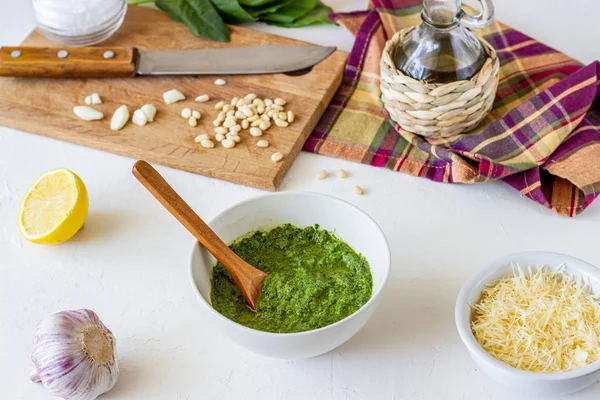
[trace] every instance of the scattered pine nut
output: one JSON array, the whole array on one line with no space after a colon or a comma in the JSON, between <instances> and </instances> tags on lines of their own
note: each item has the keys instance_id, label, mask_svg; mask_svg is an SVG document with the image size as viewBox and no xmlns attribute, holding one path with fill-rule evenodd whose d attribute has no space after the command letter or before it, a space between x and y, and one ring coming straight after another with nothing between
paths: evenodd
<instances>
[{"instance_id":1,"label":"scattered pine nut","mask_svg":"<svg viewBox=\"0 0 600 400\"><path fill-rule=\"evenodd\" d=\"M224 107L225 103L224 101L219 101L215 106L216 111L217 110L221 110Z\"/></svg>"},{"instance_id":2,"label":"scattered pine nut","mask_svg":"<svg viewBox=\"0 0 600 400\"><path fill-rule=\"evenodd\" d=\"M241 107L241 111L244 115L245 113L245 117L250 117L254 115L254 112L246 105L245 105Z\"/></svg>"},{"instance_id":3,"label":"scattered pine nut","mask_svg":"<svg viewBox=\"0 0 600 400\"><path fill-rule=\"evenodd\" d=\"M295 118L295 114L291 111L288 111L287 114L287 121L290 123L294 122Z\"/></svg>"},{"instance_id":4,"label":"scattered pine nut","mask_svg":"<svg viewBox=\"0 0 600 400\"><path fill-rule=\"evenodd\" d=\"M126 105L121 105L113 114L110 125L111 130L120 130L126 124L129 119L130 115L128 109Z\"/></svg>"},{"instance_id":5,"label":"scattered pine nut","mask_svg":"<svg viewBox=\"0 0 600 400\"><path fill-rule=\"evenodd\" d=\"M195 101L198 102L205 102L210 100L210 99L209 95L205 94L204 94L197 97L196 97Z\"/></svg>"},{"instance_id":6,"label":"scattered pine nut","mask_svg":"<svg viewBox=\"0 0 600 400\"><path fill-rule=\"evenodd\" d=\"M220 133L218 133L215 135L215 139L219 142L220 142L225 138L224 134Z\"/></svg>"},{"instance_id":7,"label":"scattered pine nut","mask_svg":"<svg viewBox=\"0 0 600 400\"><path fill-rule=\"evenodd\" d=\"M221 141L221 145L226 148L229 149L235 147L236 142L230 139L225 139Z\"/></svg>"},{"instance_id":8,"label":"scattered pine nut","mask_svg":"<svg viewBox=\"0 0 600 400\"><path fill-rule=\"evenodd\" d=\"M274 162L280 162L278 161L282 160L283 156L281 152L276 152L271 156L271 160Z\"/></svg>"},{"instance_id":9,"label":"scattered pine nut","mask_svg":"<svg viewBox=\"0 0 600 400\"><path fill-rule=\"evenodd\" d=\"M257 97L257 95L253 93L250 93L248 94L243 98L249 101L252 101L256 99Z\"/></svg>"},{"instance_id":10,"label":"scattered pine nut","mask_svg":"<svg viewBox=\"0 0 600 400\"><path fill-rule=\"evenodd\" d=\"M86 106L76 106L73 110L76 115L80 118L87 121L95 120L99 120L103 118L103 113L90 107Z\"/></svg>"},{"instance_id":11,"label":"scattered pine nut","mask_svg":"<svg viewBox=\"0 0 600 400\"><path fill-rule=\"evenodd\" d=\"M266 107L273 105L273 100L269 99L265 99L264 102L265 106L268 106Z\"/></svg>"},{"instance_id":12,"label":"scattered pine nut","mask_svg":"<svg viewBox=\"0 0 600 400\"><path fill-rule=\"evenodd\" d=\"M246 119L250 122L253 122L260 119L260 116L258 115L254 115Z\"/></svg>"},{"instance_id":13,"label":"scattered pine nut","mask_svg":"<svg viewBox=\"0 0 600 400\"><path fill-rule=\"evenodd\" d=\"M343 179L348 177L346 176L348 176L346 171L342 169L341 169L338 174L339 177Z\"/></svg>"},{"instance_id":14,"label":"scattered pine nut","mask_svg":"<svg viewBox=\"0 0 600 400\"><path fill-rule=\"evenodd\" d=\"M191 113L192 116L198 120L201 119L201 113L199 111L195 110L194 109Z\"/></svg>"},{"instance_id":15,"label":"scattered pine nut","mask_svg":"<svg viewBox=\"0 0 600 400\"><path fill-rule=\"evenodd\" d=\"M204 140L208 140L210 139L208 134L204 133L206 134L203 134L196 136L194 140L195 140L196 143L200 143Z\"/></svg>"},{"instance_id":16,"label":"scattered pine nut","mask_svg":"<svg viewBox=\"0 0 600 400\"><path fill-rule=\"evenodd\" d=\"M231 110L226 113L226 119L227 117L232 118L236 118L237 120L237 117L235 117L235 111L233 110Z\"/></svg>"},{"instance_id":17,"label":"scattered pine nut","mask_svg":"<svg viewBox=\"0 0 600 400\"><path fill-rule=\"evenodd\" d=\"M90 96L91 98L91 104L95 105L102 104L102 101L98 93L94 93Z\"/></svg>"},{"instance_id":18,"label":"scattered pine nut","mask_svg":"<svg viewBox=\"0 0 600 400\"><path fill-rule=\"evenodd\" d=\"M238 111L235 112L234 116L239 119L243 119L247 118L247 115L243 113L244 112L238 110Z\"/></svg>"},{"instance_id":19,"label":"scattered pine nut","mask_svg":"<svg viewBox=\"0 0 600 400\"><path fill-rule=\"evenodd\" d=\"M281 98L277 98L274 100L274 104L279 106L283 106L287 103L286 100L285 100Z\"/></svg>"},{"instance_id":20,"label":"scattered pine nut","mask_svg":"<svg viewBox=\"0 0 600 400\"><path fill-rule=\"evenodd\" d=\"M243 119L245 120L242 120L241 125L242 129L248 129L249 125L249 121L247 119Z\"/></svg>"},{"instance_id":21,"label":"scattered pine nut","mask_svg":"<svg viewBox=\"0 0 600 400\"><path fill-rule=\"evenodd\" d=\"M262 105L260 105L256 107L256 109L259 114L263 114L265 110L265 107Z\"/></svg>"},{"instance_id":22,"label":"scattered pine nut","mask_svg":"<svg viewBox=\"0 0 600 400\"><path fill-rule=\"evenodd\" d=\"M227 128L229 128L238 124L237 123L235 120L227 118L223 123L223 126Z\"/></svg>"},{"instance_id":23,"label":"scattered pine nut","mask_svg":"<svg viewBox=\"0 0 600 400\"><path fill-rule=\"evenodd\" d=\"M251 128L250 129L250 134L255 137L259 137L263 135L263 133L261 129L257 127L253 127Z\"/></svg>"},{"instance_id":24,"label":"scattered pine nut","mask_svg":"<svg viewBox=\"0 0 600 400\"><path fill-rule=\"evenodd\" d=\"M186 119L188 119L192 116L192 112L190 108L183 108L181 112L181 116Z\"/></svg>"},{"instance_id":25,"label":"scattered pine nut","mask_svg":"<svg viewBox=\"0 0 600 400\"><path fill-rule=\"evenodd\" d=\"M256 120L252 122L251 125L253 127L257 127L264 121L260 120Z\"/></svg>"},{"instance_id":26,"label":"scattered pine nut","mask_svg":"<svg viewBox=\"0 0 600 400\"><path fill-rule=\"evenodd\" d=\"M229 140L233 140L235 143L239 143L241 140L241 138L237 135L228 135L226 140L229 139Z\"/></svg>"},{"instance_id":27,"label":"scattered pine nut","mask_svg":"<svg viewBox=\"0 0 600 400\"><path fill-rule=\"evenodd\" d=\"M218 114L217 119L223 121L226 119L226 113L223 111L222 111Z\"/></svg>"},{"instance_id":28,"label":"scattered pine nut","mask_svg":"<svg viewBox=\"0 0 600 400\"><path fill-rule=\"evenodd\" d=\"M287 113L283 112L279 112L278 117L278 119L285 121L287 121Z\"/></svg>"},{"instance_id":29,"label":"scattered pine nut","mask_svg":"<svg viewBox=\"0 0 600 400\"><path fill-rule=\"evenodd\" d=\"M213 148L215 147L214 143L210 140L208 139L204 139L206 140L202 140L200 143L203 148Z\"/></svg>"},{"instance_id":30,"label":"scattered pine nut","mask_svg":"<svg viewBox=\"0 0 600 400\"><path fill-rule=\"evenodd\" d=\"M196 118L195 118L192 116L190 116L188 120L188 124L192 127L196 127L198 123Z\"/></svg>"},{"instance_id":31,"label":"scattered pine nut","mask_svg":"<svg viewBox=\"0 0 600 400\"><path fill-rule=\"evenodd\" d=\"M242 127L238 124L235 125L229 128L229 131L232 132L237 132L241 131Z\"/></svg>"},{"instance_id":32,"label":"scattered pine nut","mask_svg":"<svg viewBox=\"0 0 600 400\"><path fill-rule=\"evenodd\" d=\"M230 104L234 106L236 106L236 105L239 100L239 98L238 97L235 97L231 100Z\"/></svg>"},{"instance_id":33,"label":"scattered pine nut","mask_svg":"<svg viewBox=\"0 0 600 400\"><path fill-rule=\"evenodd\" d=\"M262 116L261 114L261 119L265 121L270 121L270 117L268 115L264 114Z\"/></svg>"},{"instance_id":34,"label":"scattered pine nut","mask_svg":"<svg viewBox=\"0 0 600 400\"><path fill-rule=\"evenodd\" d=\"M141 107L142 112L146 115L148 122L153 122L157 111L156 107L151 104L146 104Z\"/></svg>"},{"instance_id":35,"label":"scattered pine nut","mask_svg":"<svg viewBox=\"0 0 600 400\"><path fill-rule=\"evenodd\" d=\"M218 119L217 119L213 121L213 125L216 127L220 127L220 125L221 125L223 121Z\"/></svg>"},{"instance_id":36,"label":"scattered pine nut","mask_svg":"<svg viewBox=\"0 0 600 400\"><path fill-rule=\"evenodd\" d=\"M285 109L282 106L275 104L274 103L271 107L272 110L282 111Z\"/></svg>"},{"instance_id":37,"label":"scattered pine nut","mask_svg":"<svg viewBox=\"0 0 600 400\"><path fill-rule=\"evenodd\" d=\"M269 121L261 121L258 127L263 131L264 131L270 128L271 124Z\"/></svg>"},{"instance_id":38,"label":"scattered pine nut","mask_svg":"<svg viewBox=\"0 0 600 400\"><path fill-rule=\"evenodd\" d=\"M214 129L214 132L218 134L218 133L222 134L226 134L228 131L228 129L224 127L218 127Z\"/></svg>"},{"instance_id":39,"label":"scattered pine nut","mask_svg":"<svg viewBox=\"0 0 600 400\"><path fill-rule=\"evenodd\" d=\"M276 125L280 127L288 127L289 125L290 124L286 121L280 119L276 119L275 122Z\"/></svg>"},{"instance_id":40,"label":"scattered pine nut","mask_svg":"<svg viewBox=\"0 0 600 400\"><path fill-rule=\"evenodd\" d=\"M185 99L185 95L177 89L173 89L171 90L163 93L163 98L166 104L171 104Z\"/></svg>"},{"instance_id":41,"label":"scattered pine nut","mask_svg":"<svg viewBox=\"0 0 600 400\"><path fill-rule=\"evenodd\" d=\"M148 120L145 113L140 109L134 111L132 118L132 122L136 125L141 126L145 126L148 121Z\"/></svg>"},{"instance_id":42,"label":"scattered pine nut","mask_svg":"<svg viewBox=\"0 0 600 400\"><path fill-rule=\"evenodd\" d=\"M322 180L320 179L325 179L327 176L327 172L326 170L322 170L317 174L316 178Z\"/></svg>"},{"instance_id":43,"label":"scattered pine nut","mask_svg":"<svg viewBox=\"0 0 600 400\"><path fill-rule=\"evenodd\" d=\"M353 190L354 194L358 195L362 195L364 194L364 190L359 186L355 186Z\"/></svg>"},{"instance_id":44,"label":"scattered pine nut","mask_svg":"<svg viewBox=\"0 0 600 400\"><path fill-rule=\"evenodd\" d=\"M222 86L226 84L227 83L226 80L222 79L216 79L214 82L214 84L218 86Z\"/></svg>"},{"instance_id":45,"label":"scattered pine nut","mask_svg":"<svg viewBox=\"0 0 600 400\"><path fill-rule=\"evenodd\" d=\"M259 98L254 98L251 103L257 106L265 106L265 104L263 100Z\"/></svg>"},{"instance_id":46,"label":"scattered pine nut","mask_svg":"<svg viewBox=\"0 0 600 400\"><path fill-rule=\"evenodd\" d=\"M269 142L266 140L260 140L256 143L257 147L265 148L269 146Z\"/></svg>"},{"instance_id":47,"label":"scattered pine nut","mask_svg":"<svg viewBox=\"0 0 600 400\"><path fill-rule=\"evenodd\" d=\"M230 104L227 104L223 106L223 111L227 112L230 111L235 111L235 106L234 106Z\"/></svg>"}]
</instances>

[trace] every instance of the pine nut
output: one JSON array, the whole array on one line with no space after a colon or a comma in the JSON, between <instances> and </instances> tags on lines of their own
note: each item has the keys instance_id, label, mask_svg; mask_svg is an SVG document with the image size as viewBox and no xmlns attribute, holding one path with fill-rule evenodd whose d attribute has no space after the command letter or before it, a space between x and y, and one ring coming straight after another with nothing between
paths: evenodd
<instances>
[{"instance_id":1,"label":"pine nut","mask_svg":"<svg viewBox=\"0 0 600 400\"><path fill-rule=\"evenodd\" d=\"M358 195L362 195L364 194L364 190L359 186L355 186L353 190L354 194Z\"/></svg>"},{"instance_id":2,"label":"pine nut","mask_svg":"<svg viewBox=\"0 0 600 400\"><path fill-rule=\"evenodd\" d=\"M241 125L242 129L248 129L249 125L249 121L247 119L243 119L245 120L242 120Z\"/></svg>"},{"instance_id":3,"label":"pine nut","mask_svg":"<svg viewBox=\"0 0 600 400\"><path fill-rule=\"evenodd\" d=\"M256 109L258 113L258 114L262 114L265 112L265 108L264 105L260 105L256 107Z\"/></svg>"},{"instance_id":4,"label":"pine nut","mask_svg":"<svg viewBox=\"0 0 600 400\"><path fill-rule=\"evenodd\" d=\"M260 140L256 143L257 147L265 148L269 146L269 142L266 140Z\"/></svg>"},{"instance_id":5,"label":"pine nut","mask_svg":"<svg viewBox=\"0 0 600 400\"><path fill-rule=\"evenodd\" d=\"M203 141L204 140L208 140L210 139L208 134L203 134L196 136L195 139L194 139L196 143L199 143Z\"/></svg>"},{"instance_id":6,"label":"pine nut","mask_svg":"<svg viewBox=\"0 0 600 400\"><path fill-rule=\"evenodd\" d=\"M224 134L220 133L218 133L215 135L215 139L219 142L220 142L225 138Z\"/></svg>"},{"instance_id":7,"label":"pine nut","mask_svg":"<svg viewBox=\"0 0 600 400\"><path fill-rule=\"evenodd\" d=\"M272 110L282 111L285 109L282 106L275 104L274 103L271 107Z\"/></svg>"},{"instance_id":8,"label":"pine nut","mask_svg":"<svg viewBox=\"0 0 600 400\"><path fill-rule=\"evenodd\" d=\"M215 105L215 109L217 110L221 110L225 106L225 102L224 101L220 101Z\"/></svg>"},{"instance_id":9,"label":"pine nut","mask_svg":"<svg viewBox=\"0 0 600 400\"><path fill-rule=\"evenodd\" d=\"M193 110L191 114L192 116L198 120L201 119L201 113L196 110Z\"/></svg>"},{"instance_id":10,"label":"pine nut","mask_svg":"<svg viewBox=\"0 0 600 400\"><path fill-rule=\"evenodd\" d=\"M237 122L234 120L229 118L224 121L223 126L227 128L231 128L233 126L237 125Z\"/></svg>"},{"instance_id":11,"label":"pine nut","mask_svg":"<svg viewBox=\"0 0 600 400\"><path fill-rule=\"evenodd\" d=\"M238 97L234 97L231 101L230 104L234 106L236 105L239 100L239 98Z\"/></svg>"},{"instance_id":12,"label":"pine nut","mask_svg":"<svg viewBox=\"0 0 600 400\"><path fill-rule=\"evenodd\" d=\"M236 142L230 139L225 139L221 141L221 145L226 148L229 149L235 147Z\"/></svg>"},{"instance_id":13,"label":"pine nut","mask_svg":"<svg viewBox=\"0 0 600 400\"><path fill-rule=\"evenodd\" d=\"M263 131L264 131L270 128L271 124L269 121L263 121L259 124L259 128Z\"/></svg>"},{"instance_id":14,"label":"pine nut","mask_svg":"<svg viewBox=\"0 0 600 400\"><path fill-rule=\"evenodd\" d=\"M103 119L103 113L90 107L86 106L75 106L73 110L76 115L80 118L87 121Z\"/></svg>"},{"instance_id":15,"label":"pine nut","mask_svg":"<svg viewBox=\"0 0 600 400\"><path fill-rule=\"evenodd\" d=\"M287 103L286 100L285 100L281 98L276 98L274 101L275 104L279 106L282 106L286 104Z\"/></svg>"},{"instance_id":16,"label":"pine nut","mask_svg":"<svg viewBox=\"0 0 600 400\"><path fill-rule=\"evenodd\" d=\"M256 105L257 106L263 106L264 108L265 104L263 100L259 98L255 98L254 100L253 98L252 104Z\"/></svg>"},{"instance_id":17,"label":"pine nut","mask_svg":"<svg viewBox=\"0 0 600 400\"><path fill-rule=\"evenodd\" d=\"M280 119L276 119L275 122L276 125L280 127L288 127L289 125L290 124L286 121Z\"/></svg>"},{"instance_id":18,"label":"pine nut","mask_svg":"<svg viewBox=\"0 0 600 400\"><path fill-rule=\"evenodd\" d=\"M257 127L261 125L260 124L264 121L260 120L256 120L251 123L252 128L253 127Z\"/></svg>"},{"instance_id":19,"label":"pine nut","mask_svg":"<svg viewBox=\"0 0 600 400\"><path fill-rule=\"evenodd\" d=\"M263 135L263 133L261 129L257 127L253 127L251 128L250 129L250 134L255 137L259 137Z\"/></svg>"},{"instance_id":20,"label":"pine nut","mask_svg":"<svg viewBox=\"0 0 600 400\"><path fill-rule=\"evenodd\" d=\"M254 113L248 106L244 105L243 107L242 105L241 111L246 117L250 117L254 115Z\"/></svg>"},{"instance_id":21,"label":"pine nut","mask_svg":"<svg viewBox=\"0 0 600 400\"><path fill-rule=\"evenodd\" d=\"M214 84L218 86L222 86L226 84L227 82L223 79L216 79L214 82Z\"/></svg>"},{"instance_id":22,"label":"pine nut","mask_svg":"<svg viewBox=\"0 0 600 400\"><path fill-rule=\"evenodd\" d=\"M163 98L166 104L171 104L181 100L185 100L185 96L180 91L176 89L171 90L163 93Z\"/></svg>"},{"instance_id":23,"label":"pine nut","mask_svg":"<svg viewBox=\"0 0 600 400\"><path fill-rule=\"evenodd\" d=\"M347 178L347 176L348 176L346 171L342 169L341 169L338 174L340 178L345 179L343 178Z\"/></svg>"},{"instance_id":24,"label":"pine nut","mask_svg":"<svg viewBox=\"0 0 600 400\"><path fill-rule=\"evenodd\" d=\"M270 117L267 115L262 115L261 118L264 121L270 121Z\"/></svg>"},{"instance_id":25,"label":"pine nut","mask_svg":"<svg viewBox=\"0 0 600 400\"><path fill-rule=\"evenodd\" d=\"M257 95L253 93L250 93L248 94L243 98L249 101L252 101L256 99L257 97Z\"/></svg>"},{"instance_id":26,"label":"pine nut","mask_svg":"<svg viewBox=\"0 0 600 400\"><path fill-rule=\"evenodd\" d=\"M198 123L197 122L196 117L195 119L192 115L190 118L189 116L188 122L191 127L196 127Z\"/></svg>"},{"instance_id":27,"label":"pine nut","mask_svg":"<svg viewBox=\"0 0 600 400\"><path fill-rule=\"evenodd\" d=\"M218 120L224 121L226 118L226 113L223 111L222 111L218 114L217 119Z\"/></svg>"},{"instance_id":28,"label":"pine nut","mask_svg":"<svg viewBox=\"0 0 600 400\"><path fill-rule=\"evenodd\" d=\"M322 170L317 174L316 178L321 180L326 178L327 176L327 172L326 170Z\"/></svg>"},{"instance_id":29,"label":"pine nut","mask_svg":"<svg viewBox=\"0 0 600 400\"><path fill-rule=\"evenodd\" d=\"M227 104L223 106L223 111L227 112L230 111L235 111L235 106L228 104Z\"/></svg>"},{"instance_id":30,"label":"pine nut","mask_svg":"<svg viewBox=\"0 0 600 400\"><path fill-rule=\"evenodd\" d=\"M146 116L141 109L139 109L134 111L132 118L132 122L136 125L141 126L145 126L148 121Z\"/></svg>"},{"instance_id":31,"label":"pine nut","mask_svg":"<svg viewBox=\"0 0 600 400\"><path fill-rule=\"evenodd\" d=\"M236 115L234 114L236 113L232 110L231 110L226 113L226 117L233 118L238 118L234 116Z\"/></svg>"},{"instance_id":32,"label":"pine nut","mask_svg":"<svg viewBox=\"0 0 600 400\"><path fill-rule=\"evenodd\" d=\"M271 160L274 162L279 162L283 157L282 153L278 152L276 152L271 156Z\"/></svg>"},{"instance_id":33,"label":"pine nut","mask_svg":"<svg viewBox=\"0 0 600 400\"><path fill-rule=\"evenodd\" d=\"M275 118L275 115L277 115L277 110L271 110L269 111L268 111L266 115L269 117L274 118Z\"/></svg>"},{"instance_id":34,"label":"pine nut","mask_svg":"<svg viewBox=\"0 0 600 400\"><path fill-rule=\"evenodd\" d=\"M181 116L186 119L188 119L192 116L192 112L191 109L187 108L183 108L181 112Z\"/></svg>"},{"instance_id":35,"label":"pine nut","mask_svg":"<svg viewBox=\"0 0 600 400\"><path fill-rule=\"evenodd\" d=\"M213 125L216 127L219 127L222 123L223 121L219 119L217 119L213 121Z\"/></svg>"},{"instance_id":36,"label":"pine nut","mask_svg":"<svg viewBox=\"0 0 600 400\"><path fill-rule=\"evenodd\" d=\"M229 132L237 132L241 131L242 127L238 124L235 125L229 128Z\"/></svg>"},{"instance_id":37,"label":"pine nut","mask_svg":"<svg viewBox=\"0 0 600 400\"><path fill-rule=\"evenodd\" d=\"M295 114L291 111L288 111L287 114L287 121L290 123L294 122L295 118Z\"/></svg>"},{"instance_id":38,"label":"pine nut","mask_svg":"<svg viewBox=\"0 0 600 400\"><path fill-rule=\"evenodd\" d=\"M269 106L273 105L273 100L269 99L265 99L264 102L265 106Z\"/></svg>"},{"instance_id":39,"label":"pine nut","mask_svg":"<svg viewBox=\"0 0 600 400\"><path fill-rule=\"evenodd\" d=\"M204 148L213 148L215 147L214 143L210 140L206 139L201 141L201 146Z\"/></svg>"},{"instance_id":40,"label":"pine nut","mask_svg":"<svg viewBox=\"0 0 600 400\"><path fill-rule=\"evenodd\" d=\"M141 107L142 112L146 115L148 122L153 122L157 111L156 107L155 107L151 104L146 104Z\"/></svg>"},{"instance_id":41,"label":"pine nut","mask_svg":"<svg viewBox=\"0 0 600 400\"><path fill-rule=\"evenodd\" d=\"M256 108L256 105L252 104L247 104L247 107L253 110L257 109Z\"/></svg>"},{"instance_id":42,"label":"pine nut","mask_svg":"<svg viewBox=\"0 0 600 400\"><path fill-rule=\"evenodd\" d=\"M218 134L219 133L224 134L228 132L228 129L224 127L218 127L214 129L214 132Z\"/></svg>"},{"instance_id":43,"label":"pine nut","mask_svg":"<svg viewBox=\"0 0 600 400\"><path fill-rule=\"evenodd\" d=\"M253 122L260 119L261 118L257 115L254 115L246 119L250 122Z\"/></svg>"},{"instance_id":44,"label":"pine nut","mask_svg":"<svg viewBox=\"0 0 600 400\"><path fill-rule=\"evenodd\" d=\"M210 100L210 99L209 95L205 94L204 94L197 97L196 97L195 101L198 102L205 102Z\"/></svg>"},{"instance_id":45,"label":"pine nut","mask_svg":"<svg viewBox=\"0 0 600 400\"><path fill-rule=\"evenodd\" d=\"M241 139L238 135L227 135L225 140L230 139L228 140L232 140L236 143L238 143L242 140Z\"/></svg>"},{"instance_id":46,"label":"pine nut","mask_svg":"<svg viewBox=\"0 0 600 400\"><path fill-rule=\"evenodd\" d=\"M280 119L284 121L287 121L287 114L284 112L280 112L278 115L278 119Z\"/></svg>"},{"instance_id":47,"label":"pine nut","mask_svg":"<svg viewBox=\"0 0 600 400\"><path fill-rule=\"evenodd\" d=\"M237 110L239 111L236 111L234 115L235 115L235 117L239 119L243 119L247 118L247 114L246 116L242 111Z\"/></svg>"},{"instance_id":48,"label":"pine nut","mask_svg":"<svg viewBox=\"0 0 600 400\"><path fill-rule=\"evenodd\" d=\"M236 106L239 108L246 104L248 104L248 100L247 102L244 98L240 99L236 102Z\"/></svg>"}]
</instances>

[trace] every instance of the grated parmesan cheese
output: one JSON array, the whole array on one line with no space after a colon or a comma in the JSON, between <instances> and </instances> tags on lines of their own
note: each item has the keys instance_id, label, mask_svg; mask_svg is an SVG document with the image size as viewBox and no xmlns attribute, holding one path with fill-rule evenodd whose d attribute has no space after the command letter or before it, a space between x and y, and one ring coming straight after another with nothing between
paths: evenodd
<instances>
[{"instance_id":1,"label":"grated parmesan cheese","mask_svg":"<svg viewBox=\"0 0 600 400\"><path fill-rule=\"evenodd\" d=\"M479 344L494 358L518 369L534 372L556 372L569 371L593 363L599 359L600 347L600 301L591 293L591 288L580 279L573 279L562 268L555 272L546 267L540 266L534 268L528 267L525 271L517 266L512 277L503 279L486 286L479 303L472 306L473 312L472 331Z\"/></svg>"}]
</instances>

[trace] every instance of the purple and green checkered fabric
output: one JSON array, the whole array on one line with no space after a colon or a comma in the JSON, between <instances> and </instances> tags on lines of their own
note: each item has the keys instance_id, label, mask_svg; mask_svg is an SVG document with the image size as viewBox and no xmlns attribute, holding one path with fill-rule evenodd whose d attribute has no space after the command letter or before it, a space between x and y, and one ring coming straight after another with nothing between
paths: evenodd
<instances>
[{"instance_id":1,"label":"purple and green checkered fabric","mask_svg":"<svg viewBox=\"0 0 600 400\"><path fill-rule=\"evenodd\" d=\"M496 48L501 65L499 88L491 114L474 131L450 138L428 139L404 131L386 116L380 100L379 79L379 59L386 41L398 30L420 23L421 0L373 0L370 11L337 14L332 17L357 36L348 60L343 82L323 117L306 143L304 150L391 169L445 183L477 183L500 179L530 198L562 215L574 216L582 212L600 194L600 62L584 66L571 58L497 21L487 28L477 32Z\"/></svg>"}]
</instances>

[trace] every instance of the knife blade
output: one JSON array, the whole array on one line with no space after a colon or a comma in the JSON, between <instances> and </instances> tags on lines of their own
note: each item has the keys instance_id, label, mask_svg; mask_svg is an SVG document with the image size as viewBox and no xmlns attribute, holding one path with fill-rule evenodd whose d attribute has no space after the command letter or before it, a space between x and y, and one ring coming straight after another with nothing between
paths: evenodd
<instances>
[{"instance_id":1,"label":"knife blade","mask_svg":"<svg viewBox=\"0 0 600 400\"><path fill-rule=\"evenodd\" d=\"M134 48L111 48L105 47L67 48L9 47L0 48L0 76L22 77L77 78L132 77L138 75L176 75L271 74L297 71L311 67L324 60L335 51L335 47L292 45L268 45L244 47L189 50L139 51Z\"/></svg>"}]
</instances>

